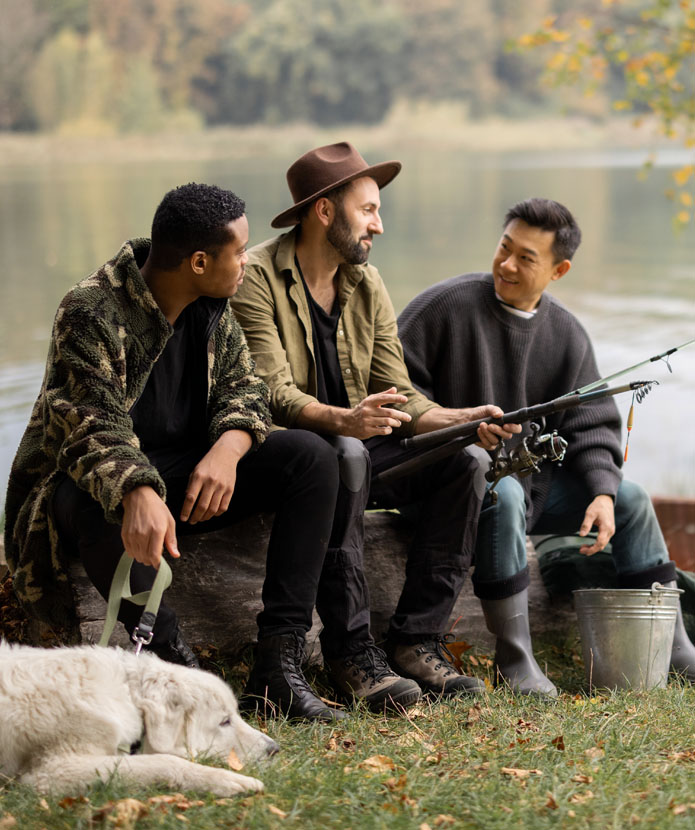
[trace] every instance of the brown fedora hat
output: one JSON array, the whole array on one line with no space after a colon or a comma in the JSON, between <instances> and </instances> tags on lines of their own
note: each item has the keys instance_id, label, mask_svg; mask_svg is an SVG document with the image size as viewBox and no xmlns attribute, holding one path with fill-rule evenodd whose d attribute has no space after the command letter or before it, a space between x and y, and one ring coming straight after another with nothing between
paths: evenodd
<instances>
[{"instance_id":1,"label":"brown fedora hat","mask_svg":"<svg viewBox=\"0 0 695 830\"><path fill-rule=\"evenodd\" d=\"M303 207L330 191L360 177L367 176L374 178L380 189L392 181L399 172L402 166L399 161L389 161L370 166L350 142L340 142L335 144L327 145L309 151L292 164L287 172L287 181L295 205L276 216L270 224L275 228L289 227L299 222L299 213Z\"/></svg>"}]
</instances>

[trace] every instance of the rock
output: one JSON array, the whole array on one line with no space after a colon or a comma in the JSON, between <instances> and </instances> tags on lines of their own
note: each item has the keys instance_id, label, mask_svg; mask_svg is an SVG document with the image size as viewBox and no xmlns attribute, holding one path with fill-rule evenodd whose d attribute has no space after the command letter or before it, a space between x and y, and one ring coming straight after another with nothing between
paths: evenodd
<instances>
[{"instance_id":1,"label":"rock","mask_svg":"<svg viewBox=\"0 0 695 830\"><path fill-rule=\"evenodd\" d=\"M261 609L261 590L265 568L265 554L271 529L272 515L259 515L216 533L178 537L182 558L171 561L173 582L164 599L177 610L186 639L193 645L213 644L224 655L236 655L256 640L256 615ZM365 569L370 589L373 633L377 639L383 637L404 581L406 554L411 535L409 525L398 513L374 512L365 516ZM551 604L541 580L533 546L529 545L529 563L531 578L529 597L531 625L534 634L568 629L576 623L571 604ZM492 652L494 643L486 629L479 601L473 594L471 582L469 578L455 606L450 625L456 640L464 640L483 652ZM79 563L75 563L72 570L80 621L80 635L83 642L97 642L103 629L105 603L92 586ZM315 614L313 627L307 638L314 658L320 653L316 640L321 624ZM128 638L119 625L110 642L128 646Z\"/></svg>"}]
</instances>

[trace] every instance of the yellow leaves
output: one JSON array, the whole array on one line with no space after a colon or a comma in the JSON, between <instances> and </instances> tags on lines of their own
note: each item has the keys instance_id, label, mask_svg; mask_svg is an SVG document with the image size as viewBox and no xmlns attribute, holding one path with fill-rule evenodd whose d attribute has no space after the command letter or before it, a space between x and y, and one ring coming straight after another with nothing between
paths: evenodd
<instances>
[{"instance_id":1,"label":"yellow leaves","mask_svg":"<svg viewBox=\"0 0 695 830\"><path fill-rule=\"evenodd\" d=\"M567 60L567 56L563 53L559 52L556 53L547 61L546 66L549 70L553 71L557 71L561 69L565 64Z\"/></svg>"},{"instance_id":2,"label":"yellow leaves","mask_svg":"<svg viewBox=\"0 0 695 830\"><path fill-rule=\"evenodd\" d=\"M679 197L682 204L686 206L693 206L693 196L688 192L682 192Z\"/></svg>"},{"instance_id":3,"label":"yellow leaves","mask_svg":"<svg viewBox=\"0 0 695 830\"><path fill-rule=\"evenodd\" d=\"M592 29L593 24L593 19L585 17L581 17L577 21L580 27L586 30Z\"/></svg>"},{"instance_id":4,"label":"yellow leaves","mask_svg":"<svg viewBox=\"0 0 695 830\"><path fill-rule=\"evenodd\" d=\"M682 225L688 224L690 222L691 214L687 211L679 211L676 215L676 221Z\"/></svg>"},{"instance_id":5,"label":"yellow leaves","mask_svg":"<svg viewBox=\"0 0 695 830\"><path fill-rule=\"evenodd\" d=\"M630 110L632 106L631 102L626 100L618 100L613 102L613 109L617 111L621 111Z\"/></svg>"},{"instance_id":6,"label":"yellow leaves","mask_svg":"<svg viewBox=\"0 0 695 830\"><path fill-rule=\"evenodd\" d=\"M643 87L647 86L650 81L650 77L648 73L643 70L635 72L634 79L638 86Z\"/></svg>"},{"instance_id":7,"label":"yellow leaves","mask_svg":"<svg viewBox=\"0 0 695 830\"><path fill-rule=\"evenodd\" d=\"M678 170L673 172L672 176L674 180L679 187L683 187L687 182L691 176L695 175L695 165L685 165Z\"/></svg>"},{"instance_id":8,"label":"yellow leaves","mask_svg":"<svg viewBox=\"0 0 695 830\"><path fill-rule=\"evenodd\" d=\"M563 30L555 30L551 32L551 40L557 43L561 43L565 42L569 40L571 36L569 31Z\"/></svg>"}]
</instances>

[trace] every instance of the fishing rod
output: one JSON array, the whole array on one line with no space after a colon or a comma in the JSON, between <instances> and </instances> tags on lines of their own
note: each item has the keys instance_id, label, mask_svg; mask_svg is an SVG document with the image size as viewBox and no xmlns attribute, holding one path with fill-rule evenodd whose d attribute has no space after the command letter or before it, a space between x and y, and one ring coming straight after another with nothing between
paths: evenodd
<instances>
[{"instance_id":1,"label":"fishing rod","mask_svg":"<svg viewBox=\"0 0 695 830\"><path fill-rule=\"evenodd\" d=\"M646 359L634 365L597 380L571 392L566 393L563 397L579 394L590 391L597 388L602 388L612 381L648 364L664 359L669 372L673 371L670 365L669 359L672 354L694 343L694 338L678 346L669 349L661 353Z\"/></svg>"},{"instance_id":2,"label":"fishing rod","mask_svg":"<svg viewBox=\"0 0 695 830\"><path fill-rule=\"evenodd\" d=\"M523 441L515 455L501 456L499 451L493 461L493 471L497 467L497 473L487 480L496 481L504 475L515 473L522 475L539 470L539 462L547 459L561 462L568 443L555 431L547 435L540 434L545 427L545 416L576 407L586 403L627 392L647 391L659 381L634 381L620 386L574 392L546 402L507 413L498 418L490 417L452 426L404 439L400 443L403 448L418 451L413 457L378 473L375 478L381 482L388 483L452 454L479 441L477 431L482 423L501 425L541 420L542 425L532 424L532 436Z\"/></svg>"}]
</instances>

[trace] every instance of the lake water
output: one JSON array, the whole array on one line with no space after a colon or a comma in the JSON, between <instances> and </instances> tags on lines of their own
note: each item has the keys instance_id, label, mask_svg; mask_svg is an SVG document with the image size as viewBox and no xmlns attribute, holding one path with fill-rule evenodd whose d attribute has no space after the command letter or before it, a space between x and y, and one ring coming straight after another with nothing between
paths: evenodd
<instances>
[{"instance_id":1,"label":"lake water","mask_svg":"<svg viewBox=\"0 0 695 830\"><path fill-rule=\"evenodd\" d=\"M668 159L643 181L637 180L642 155L633 151L588 151L491 154L423 151L391 155L404 161L403 173L382 193L385 235L376 239L371 261L380 269L398 312L422 288L460 272L488 269L500 232L500 221L508 205L534 194L564 201L578 217L584 239L568 275L551 290L580 317L594 339L601 372L606 375L695 337L695 235L692 228L676 236L671 225L672 205L664 197L673 168ZM252 245L274 234L269 219L291 204L283 175L289 159L252 157L241 162L209 161L123 164L47 163L0 168L0 246L3 270L0 279L0 503L2 507L9 468L42 378L48 339L56 306L67 289L112 256L125 238L148 234L152 214L164 192L182 182L201 181L232 188L247 201ZM661 383L637 409L625 474L645 485L653 495L695 495L695 447L689 428L695 401L695 344L671 357L672 374L663 361L633 372L629 379L656 379ZM629 395L615 398L624 417L630 405ZM386 159L384 155L366 154L371 162Z\"/></svg>"}]
</instances>

